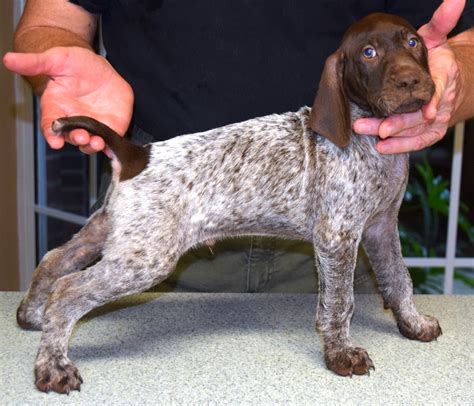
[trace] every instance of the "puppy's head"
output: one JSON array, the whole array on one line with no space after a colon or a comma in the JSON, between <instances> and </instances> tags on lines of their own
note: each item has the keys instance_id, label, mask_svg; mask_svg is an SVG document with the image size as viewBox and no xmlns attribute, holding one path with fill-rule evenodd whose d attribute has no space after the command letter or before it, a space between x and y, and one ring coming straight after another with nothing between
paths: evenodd
<instances>
[{"instance_id":1,"label":"puppy's head","mask_svg":"<svg viewBox=\"0 0 474 406\"><path fill-rule=\"evenodd\" d=\"M431 99L435 88L429 72L426 47L414 28L405 20L396 16L376 12L355 23L348 29L338 50L327 59L310 117L310 127L316 132L324 136L340 147L347 146L352 132L349 101L353 102L376 117L384 117L392 114L412 112L418 110Z\"/></svg>"}]
</instances>

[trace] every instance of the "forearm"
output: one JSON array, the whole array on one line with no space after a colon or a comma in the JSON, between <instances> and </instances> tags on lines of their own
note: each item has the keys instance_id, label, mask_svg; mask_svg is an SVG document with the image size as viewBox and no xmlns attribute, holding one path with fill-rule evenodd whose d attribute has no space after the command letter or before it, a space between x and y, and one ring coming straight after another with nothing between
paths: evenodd
<instances>
[{"instance_id":1,"label":"forearm","mask_svg":"<svg viewBox=\"0 0 474 406\"><path fill-rule=\"evenodd\" d=\"M450 120L450 125L454 125L458 122L474 117L474 28L473 28L458 35L450 39L449 43L455 55L459 70L459 91L454 112Z\"/></svg>"}]
</instances>

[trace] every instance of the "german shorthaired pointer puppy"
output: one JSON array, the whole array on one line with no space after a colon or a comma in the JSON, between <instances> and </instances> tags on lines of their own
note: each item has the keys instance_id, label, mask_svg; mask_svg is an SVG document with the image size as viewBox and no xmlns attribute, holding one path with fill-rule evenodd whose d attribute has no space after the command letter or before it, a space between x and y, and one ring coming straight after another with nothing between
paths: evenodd
<instances>
[{"instance_id":1,"label":"german shorthaired pointer puppy","mask_svg":"<svg viewBox=\"0 0 474 406\"><path fill-rule=\"evenodd\" d=\"M70 117L57 120L52 127L58 134L81 128L102 136L113 153L113 179L103 208L92 216L82 230L64 245L46 254L36 270L31 285L18 309L17 318L20 327L43 330L35 367L36 386L39 390L65 393L79 389L82 380L77 369L68 357L68 340L75 323L90 310L121 297L150 288L169 276L181 255L204 241L244 235L276 236L313 242L320 286L316 323L323 337L326 367L340 375L368 374L373 364L366 351L352 344L348 330L354 308L353 278L358 246L362 243L374 269L385 306L392 310L401 333L412 340L432 341L442 333L436 318L419 314L413 302L411 281L402 257L397 226L397 216L407 183L408 155L381 155L375 150L376 138L352 134L351 124L357 118L415 111L431 99L434 89L427 64L427 50L414 28L403 19L385 14L367 16L349 28L339 49L327 59L313 108L303 107L299 111L257 118L205 132L187 135L141 147L132 145L101 123L86 117Z\"/></svg>"}]
</instances>

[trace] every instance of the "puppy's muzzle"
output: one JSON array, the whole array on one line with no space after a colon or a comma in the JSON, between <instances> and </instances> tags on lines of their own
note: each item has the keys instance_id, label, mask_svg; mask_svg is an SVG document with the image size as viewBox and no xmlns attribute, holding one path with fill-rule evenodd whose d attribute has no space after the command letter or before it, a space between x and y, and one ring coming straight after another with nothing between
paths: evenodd
<instances>
[{"instance_id":1,"label":"puppy's muzzle","mask_svg":"<svg viewBox=\"0 0 474 406\"><path fill-rule=\"evenodd\" d=\"M435 86L429 74L415 61L405 64L394 64L386 75L386 81L382 95L388 114L413 112L418 110L430 101L435 91Z\"/></svg>"}]
</instances>

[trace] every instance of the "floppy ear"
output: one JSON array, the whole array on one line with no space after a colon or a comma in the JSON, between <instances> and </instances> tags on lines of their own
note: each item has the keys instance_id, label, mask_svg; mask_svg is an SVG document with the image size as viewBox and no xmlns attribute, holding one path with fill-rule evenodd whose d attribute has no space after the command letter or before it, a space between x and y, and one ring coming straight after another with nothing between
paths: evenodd
<instances>
[{"instance_id":1,"label":"floppy ear","mask_svg":"<svg viewBox=\"0 0 474 406\"><path fill-rule=\"evenodd\" d=\"M344 65L342 52L338 50L327 58L311 113L309 121L310 128L317 133L325 137L339 147L343 147L348 146L352 132L349 103L345 95L343 87L343 75Z\"/></svg>"}]
</instances>

